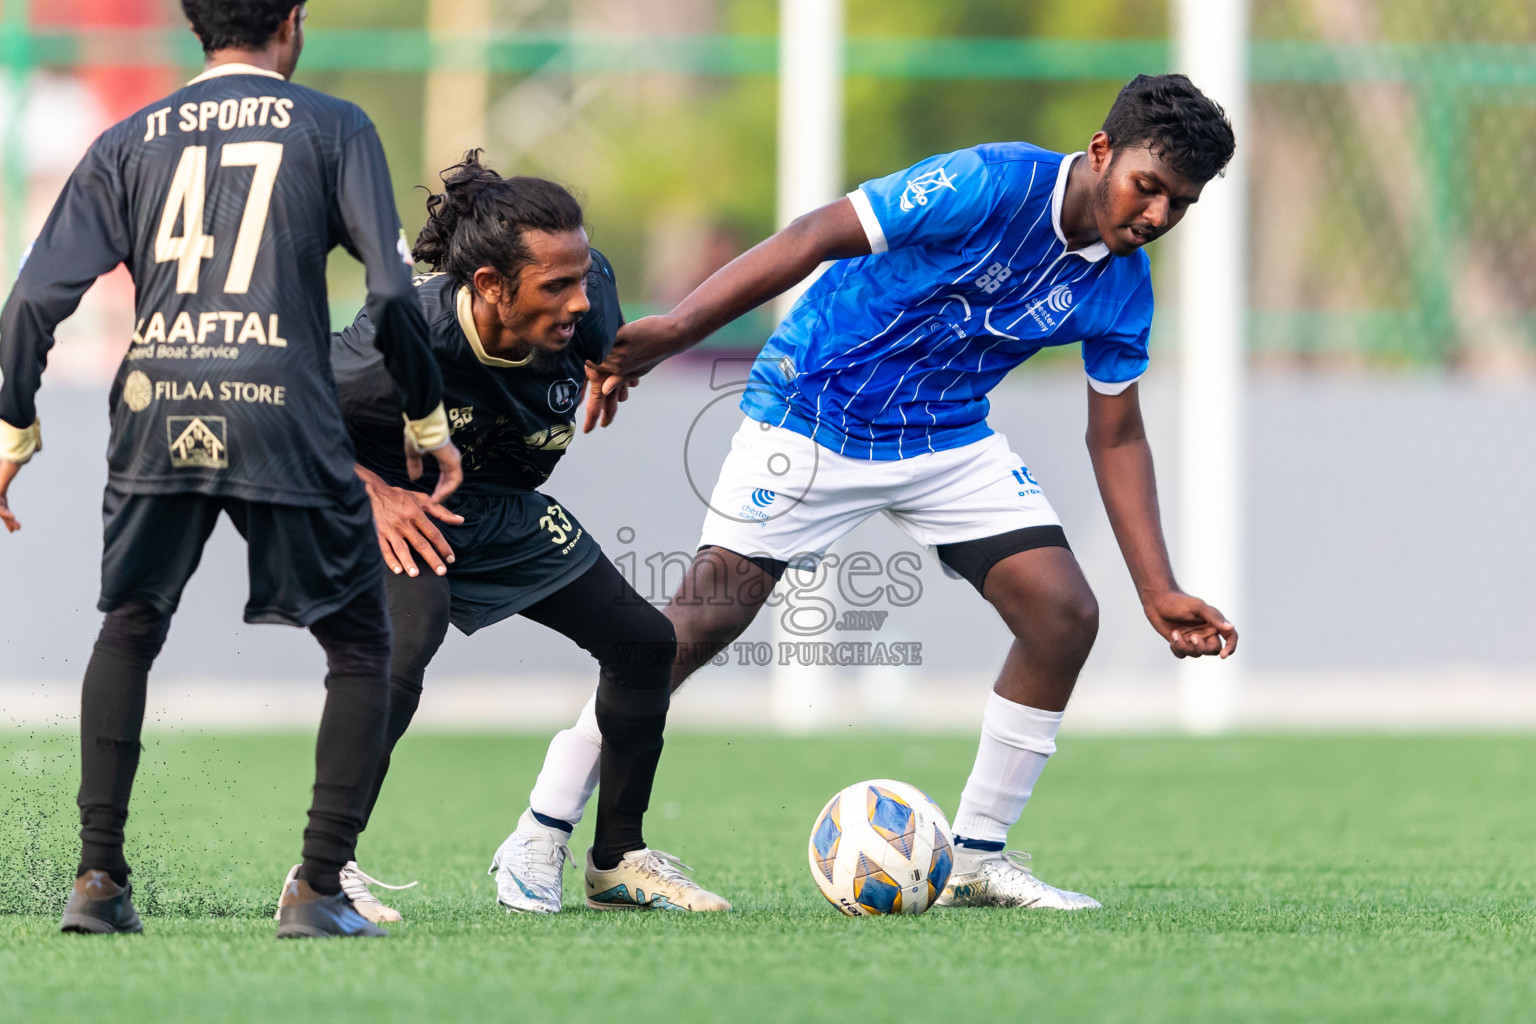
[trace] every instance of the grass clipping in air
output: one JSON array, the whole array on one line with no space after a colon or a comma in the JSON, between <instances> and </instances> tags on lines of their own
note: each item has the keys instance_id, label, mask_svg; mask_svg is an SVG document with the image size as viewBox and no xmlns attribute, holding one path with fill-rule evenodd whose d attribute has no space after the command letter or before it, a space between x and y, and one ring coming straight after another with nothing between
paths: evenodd
<instances>
[{"instance_id":1,"label":"grass clipping in air","mask_svg":"<svg viewBox=\"0 0 1536 1024\"><path fill-rule=\"evenodd\" d=\"M975 739L870 735L821 739L682 734L669 738L647 826L647 841L692 863L699 881L735 903L732 915L597 913L582 909L580 870L566 872L566 912L554 917L511 916L497 906L485 867L521 811L544 750L545 736L407 736L359 855L365 870L389 881L422 880L419 888L383 896L408 916L385 941L274 943L270 916L284 872L297 858L313 763L309 736L151 737L134 795L128 852L145 935L95 939L54 932L76 857L76 739L64 734L0 733L6 811L0 822L0 1016L7 1020L177 1020L261 1021L303 1019L388 1021L522 1019L720 1020L995 1019L1155 1021L1502 1020L1523 1018L1536 1000L1536 925L1530 780L1536 777L1536 738L1401 738L1065 739L1011 843L1032 851L1042 879L1099 897L1106 909L1088 913L940 909L912 919L845 920L823 901L810 880L804 848L815 813L835 790L861 778L892 776L924 787L952 814L974 751ZM578 864L590 839L590 820L571 843Z\"/></svg>"}]
</instances>

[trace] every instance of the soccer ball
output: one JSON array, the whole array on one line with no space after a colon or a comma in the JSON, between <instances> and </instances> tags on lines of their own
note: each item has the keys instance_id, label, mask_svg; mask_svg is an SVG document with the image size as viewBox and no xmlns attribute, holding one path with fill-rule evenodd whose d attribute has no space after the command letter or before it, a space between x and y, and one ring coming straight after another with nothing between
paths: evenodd
<instances>
[{"instance_id":1,"label":"soccer ball","mask_svg":"<svg viewBox=\"0 0 1536 1024\"><path fill-rule=\"evenodd\" d=\"M834 796L818 815L809 840L808 854L811 873L821 893L846 916L876 916L890 914L921 914L927 910L944 890L954 861L948 822L940 808L919 788L896 780L877 779L851 785Z\"/></svg>"}]
</instances>

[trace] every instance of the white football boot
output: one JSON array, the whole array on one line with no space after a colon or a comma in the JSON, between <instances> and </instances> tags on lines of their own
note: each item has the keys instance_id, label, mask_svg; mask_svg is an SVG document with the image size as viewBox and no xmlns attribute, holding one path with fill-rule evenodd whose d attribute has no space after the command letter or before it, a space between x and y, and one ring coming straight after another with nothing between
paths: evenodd
<instances>
[{"instance_id":1,"label":"white football boot","mask_svg":"<svg viewBox=\"0 0 1536 1024\"><path fill-rule=\"evenodd\" d=\"M730 911L732 905L721 897L704 889L682 872L691 868L672 855L662 851L643 848L626 854L612 870L600 871L594 866L590 848L587 854L585 884L587 907L599 910L620 910L653 909L687 911Z\"/></svg>"},{"instance_id":2,"label":"white football boot","mask_svg":"<svg viewBox=\"0 0 1536 1024\"><path fill-rule=\"evenodd\" d=\"M1073 910L1102 907L1098 901L1086 895L1053 887L1037 879L1027 867L1031 854L1019 851L983 852L956 848L955 868L943 892L934 904L939 907L1010 907Z\"/></svg>"},{"instance_id":3,"label":"white football boot","mask_svg":"<svg viewBox=\"0 0 1536 1024\"><path fill-rule=\"evenodd\" d=\"M539 823L529 808L520 817L517 828L498 848L488 871L495 879L498 903L511 912L558 913L561 908L564 863L571 857L567 844L571 833Z\"/></svg>"},{"instance_id":4,"label":"white football boot","mask_svg":"<svg viewBox=\"0 0 1536 1024\"><path fill-rule=\"evenodd\" d=\"M355 861L349 861L340 872L341 889L351 900L357 911L370 921L375 923L400 921L403 917L398 911L384 904L368 888L374 885L394 891L400 891L416 886L418 882L414 881L405 885L392 885L378 880L361 871Z\"/></svg>"},{"instance_id":5,"label":"white football boot","mask_svg":"<svg viewBox=\"0 0 1536 1024\"><path fill-rule=\"evenodd\" d=\"M349 861L340 872L341 888L361 915L373 923L402 921L402 915L396 910L383 904L369 889L368 885L378 885L384 888L398 891L413 887L419 883L414 881L406 885L392 885L381 882L362 872L355 861ZM284 881L283 892L296 879L302 865L295 864L289 871ZM274 919L279 919L279 912L274 912Z\"/></svg>"}]
</instances>

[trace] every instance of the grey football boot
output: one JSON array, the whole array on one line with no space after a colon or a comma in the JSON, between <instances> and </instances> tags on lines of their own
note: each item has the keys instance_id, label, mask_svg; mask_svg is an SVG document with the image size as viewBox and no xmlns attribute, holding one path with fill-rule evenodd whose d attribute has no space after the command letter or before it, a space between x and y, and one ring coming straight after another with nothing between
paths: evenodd
<instances>
[{"instance_id":1,"label":"grey football boot","mask_svg":"<svg viewBox=\"0 0 1536 1024\"><path fill-rule=\"evenodd\" d=\"M278 908L279 926L276 934L278 938L383 937L389 934L365 918L355 907L344 891L328 896L316 892L304 878L296 878L285 886Z\"/></svg>"},{"instance_id":2,"label":"grey football boot","mask_svg":"<svg viewBox=\"0 0 1536 1024\"><path fill-rule=\"evenodd\" d=\"M142 923L131 899L132 884L118 886L106 871L93 869L76 878L61 920L60 930L67 933L94 934L137 933L142 931Z\"/></svg>"}]
</instances>

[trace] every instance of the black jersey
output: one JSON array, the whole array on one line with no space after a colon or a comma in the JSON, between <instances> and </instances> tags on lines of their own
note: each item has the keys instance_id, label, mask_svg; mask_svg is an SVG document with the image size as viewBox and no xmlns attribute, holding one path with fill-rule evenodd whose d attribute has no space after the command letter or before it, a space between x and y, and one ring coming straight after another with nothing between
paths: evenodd
<instances>
[{"instance_id":1,"label":"black jersey","mask_svg":"<svg viewBox=\"0 0 1536 1024\"><path fill-rule=\"evenodd\" d=\"M384 326L375 339L412 419L428 415L440 400L440 376L425 343L425 323L412 291L409 254L400 227L385 158L374 127L359 107L246 65L223 65L109 129L95 141L67 183L35 243L0 318L0 418L23 430L35 421L34 397L57 323L71 314L94 279L125 262L137 288L132 342L111 391L110 483L118 491L140 494L192 492L295 505L323 506L358 487L330 368L325 256L338 243L366 264L371 320Z\"/></svg>"},{"instance_id":2,"label":"black jersey","mask_svg":"<svg viewBox=\"0 0 1536 1024\"><path fill-rule=\"evenodd\" d=\"M446 274L424 275L415 282L427 318L431 348L441 370L452 439L461 452L464 477L459 493L491 495L524 494L545 482L575 434L574 423L587 360L602 362L611 348L622 319L612 265L595 249L586 283L590 309L578 323L571 342L560 352L542 352L516 366L504 360L482 359L469 309L469 293ZM362 312L352 325L333 336L332 359L346 423L356 449L359 463L395 486L430 491L435 483L435 466L427 464L422 480L409 481L400 442L399 400L372 341L374 328L367 312Z\"/></svg>"}]
</instances>

